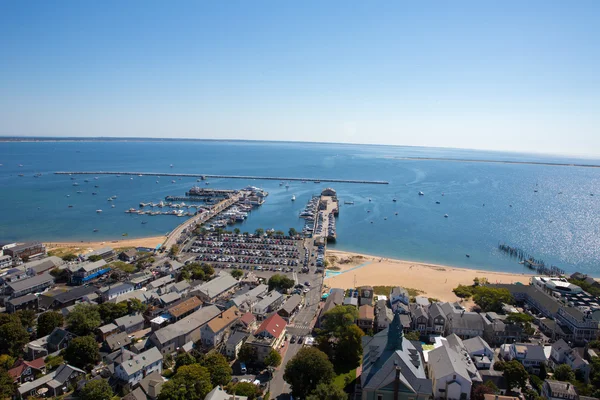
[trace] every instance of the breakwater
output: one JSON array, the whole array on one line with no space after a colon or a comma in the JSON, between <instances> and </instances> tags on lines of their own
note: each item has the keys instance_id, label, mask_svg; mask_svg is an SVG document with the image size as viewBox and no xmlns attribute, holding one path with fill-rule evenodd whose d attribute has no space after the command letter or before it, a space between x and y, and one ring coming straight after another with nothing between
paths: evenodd
<instances>
[{"instance_id":1,"label":"breakwater","mask_svg":"<svg viewBox=\"0 0 600 400\"><path fill-rule=\"evenodd\" d=\"M235 175L194 174L190 173L172 173L150 172L120 172L98 171L58 171L53 174L60 175L89 175L144 176L167 177L189 177L203 179L209 178L218 179L234 179L257 180L297 181L304 182L313 182L318 183L322 182L335 183L369 184L388 185L389 181L369 180L352 180L342 179L320 178L308 178L286 177L255 176Z\"/></svg>"}]
</instances>

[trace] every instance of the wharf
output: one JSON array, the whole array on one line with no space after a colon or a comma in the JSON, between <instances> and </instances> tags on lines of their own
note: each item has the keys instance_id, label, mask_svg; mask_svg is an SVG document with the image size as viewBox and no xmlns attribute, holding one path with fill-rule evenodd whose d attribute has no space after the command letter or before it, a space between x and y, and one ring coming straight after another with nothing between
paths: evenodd
<instances>
[{"instance_id":1,"label":"wharf","mask_svg":"<svg viewBox=\"0 0 600 400\"><path fill-rule=\"evenodd\" d=\"M325 178L306 178L284 177L254 176L230 175L190 174L192 173L168 173L146 172L121 172L99 171L58 171L53 174L62 175L113 175L136 176L175 177L191 177L201 179L213 178L216 179L234 179L257 180L297 181L318 183L323 182L341 183L362 184L373 184L386 185L390 183L388 181L366 180L329 179Z\"/></svg>"},{"instance_id":2,"label":"wharf","mask_svg":"<svg viewBox=\"0 0 600 400\"><path fill-rule=\"evenodd\" d=\"M207 202L208 199L206 198L201 197L197 196L173 196L169 195L165 197L165 201L171 202L172 201L196 202Z\"/></svg>"}]
</instances>

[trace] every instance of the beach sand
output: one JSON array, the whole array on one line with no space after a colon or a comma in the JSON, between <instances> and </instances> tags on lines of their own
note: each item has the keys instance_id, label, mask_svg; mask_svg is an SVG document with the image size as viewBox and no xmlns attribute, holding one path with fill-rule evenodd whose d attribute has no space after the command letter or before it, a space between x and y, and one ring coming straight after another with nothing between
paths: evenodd
<instances>
[{"instance_id":1,"label":"beach sand","mask_svg":"<svg viewBox=\"0 0 600 400\"><path fill-rule=\"evenodd\" d=\"M111 247L114 249L118 249L136 247L141 247L154 248L165 241L166 236L158 236L156 237L152 237L132 239L127 238L116 240L99 241L63 242L49 242L45 244L48 251L60 256L61 255L69 253L74 253L79 254L89 252L104 247Z\"/></svg>"},{"instance_id":2,"label":"beach sand","mask_svg":"<svg viewBox=\"0 0 600 400\"><path fill-rule=\"evenodd\" d=\"M329 287L350 288L356 286L399 286L421 290L424 296L438 299L442 301L456 301L460 300L451 290L460 284L472 285L475 277L486 277L490 283L511 283L520 282L528 285L531 275L526 274L506 273L462 268L390 259L355 253L327 250L326 256L330 265L340 267L339 271L332 271L328 273L342 272L340 274L325 279L324 283Z\"/></svg>"}]
</instances>

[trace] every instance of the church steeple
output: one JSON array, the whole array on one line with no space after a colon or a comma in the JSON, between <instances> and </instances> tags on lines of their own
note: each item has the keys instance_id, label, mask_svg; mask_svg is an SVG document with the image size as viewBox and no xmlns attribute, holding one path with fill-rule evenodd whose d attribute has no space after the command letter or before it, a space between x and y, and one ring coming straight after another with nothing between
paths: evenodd
<instances>
[{"instance_id":1,"label":"church steeple","mask_svg":"<svg viewBox=\"0 0 600 400\"><path fill-rule=\"evenodd\" d=\"M388 328L388 338L386 346L386 350L396 351L397 350L402 350L403 338L403 326L400 320L400 314L398 309L394 314L394 317Z\"/></svg>"}]
</instances>

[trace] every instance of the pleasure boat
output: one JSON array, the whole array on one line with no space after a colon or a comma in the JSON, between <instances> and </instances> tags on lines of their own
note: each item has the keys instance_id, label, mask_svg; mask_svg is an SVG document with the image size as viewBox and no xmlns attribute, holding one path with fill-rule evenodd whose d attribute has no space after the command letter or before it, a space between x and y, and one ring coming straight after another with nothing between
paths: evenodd
<instances>
[{"instance_id":1,"label":"pleasure boat","mask_svg":"<svg viewBox=\"0 0 600 400\"><path fill-rule=\"evenodd\" d=\"M448 214L446 214L445 213L444 218L448 218Z\"/></svg>"},{"instance_id":2,"label":"pleasure boat","mask_svg":"<svg viewBox=\"0 0 600 400\"><path fill-rule=\"evenodd\" d=\"M424 196L424 193L421 191L419 191L418 194L420 196Z\"/></svg>"},{"instance_id":3,"label":"pleasure boat","mask_svg":"<svg viewBox=\"0 0 600 400\"><path fill-rule=\"evenodd\" d=\"M295 201L296 199L295 195L293 195L291 199L291 201Z\"/></svg>"},{"instance_id":4,"label":"pleasure boat","mask_svg":"<svg viewBox=\"0 0 600 400\"><path fill-rule=\"evenodd\" d=\"M102 211L103 210L99 209L95 211L98 213L102 213Z\"/></svg>"},{"instance_id":5,"label":"pleasure boat","mask_svg":"<svg viewBox=\"0 0 600 400\"><path fill-rule=\"evenodd\" d=\"M73 186L79 186L79 185L76 181L74 184L73 182ZM21 176L22 176L22 175L21 174Z\"/></svg>"},{"instance_id":6,"label":"pleasure boat","mask_svg":"<svg viewBox=\"0 0 600 400\"><path fill-rule=\"evenodd\" d=\"M115 207L114 203L112 206L111 204L111 208L115 208Z\"/></svg>"},{"instance_id":7,"label":"pleasure boat","mask_svg":"<svg viewBox=\"0 0 600 400\"><path fill-rule=\"evenodd\" d=\"M173 164L170 164L170 168L173 168Z\"/></svg>"},{"instance_id":8,"label":"pleasure boat","mask_svg":"<svg viewBox=\"0 0 600 400\"><path fill-rule=\"evenodd\" d=\"M440 204L440 202L438 201L436 201L436 204Z\"/></svg>"}]
</instances>

